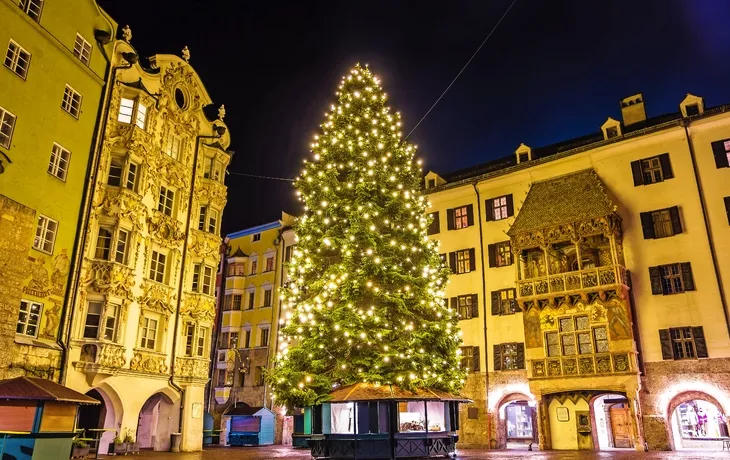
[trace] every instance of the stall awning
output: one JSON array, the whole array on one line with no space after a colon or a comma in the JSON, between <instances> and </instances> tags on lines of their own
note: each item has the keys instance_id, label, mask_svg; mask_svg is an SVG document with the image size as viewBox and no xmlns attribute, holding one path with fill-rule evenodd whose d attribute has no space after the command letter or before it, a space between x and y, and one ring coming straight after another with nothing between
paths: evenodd
<instances>
[{"instance_id":1,"label":"stall awning","mask_svg":"<svg viewBox=\"0 0 730 460\"><path fill-rule=\"evenodd\" d=\"M349 402L379 400L391 400L406 401L413 400L436 401L448 401L471 402L468 398L452 394L436 389L417 389L413 391L403 389L394 385L377 385L369 383L357 383L359 384L350 385L339 388L330 393L331 398L329 402Z\"/></svg>"},{"instance_id":2,"label":"stall awning","mask_svg":"<svg viewBox=\"0 0 730 460\"><path fill-rule=\"evenodd\" d=\"M255 414L264 407L252 407L247 404L239 402L225 410L222 415L233 416L237 415L242 416L251 416Z\"/></svg>"},{"instance_id":3,"label":"stall awning","mask_svg":"<svg viewBox=\"0 0 730 460\"><path fill-rule=\"evenodd\" d=\"M593 169L587 169L537 182L532 185L507 235L512 236L558 225L580 222L588 219L610 215L615 212L615 207L608 195L600 179Z\"/></svg>"},{"instance_id":4,"label":"stall awning","mask_svg":"<svg viewBox=\"0 0 730 460\"><path fill-rule=\"evenodd\" d=\"M49 380L45 379L22 376L15 378L0 381L0 400L25 400L66 402L82 404L99 404L99 401L76 391Z\"/></svg>"}]
</instances>

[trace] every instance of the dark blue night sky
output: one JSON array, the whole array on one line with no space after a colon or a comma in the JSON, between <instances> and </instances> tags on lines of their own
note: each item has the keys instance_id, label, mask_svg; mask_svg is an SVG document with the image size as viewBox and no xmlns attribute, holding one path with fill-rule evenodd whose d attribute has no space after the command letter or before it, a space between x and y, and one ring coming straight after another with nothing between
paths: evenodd
<instances>
[{"instance_id":1,"label":"dark blue night sky","mask_svg":"<svg viewBox=\"0 0 730 460\"><path fill-rule=\"evenodd\" d=\"M99 0L121 26L129 23L134 33L132 42L144 57L157 53L177 53L186 44L192 52L192 62L216 104L224 103L236 153L230 171L294 178L308 152L308 145L333 97L338 80L355 62L368 63L382 81L394 109L402 112L407 133L439 96L506 9L512 0L430 2L418 1L184 1ZM446 172L511 154L521 142L537 147L597 131L609 115L620 120L619 99L643 91L649 116L675 111L687 92L703 96L708 107L730 102L730 0L615 0L607 3L581 0L518 0L511 12L451 90L412 136L425 162L425 169ZM224 231L229 232L277 219L281 210L298 211L291 183L231 176L227 179L229 202L224 215Z\"/></svg>"}]
</instances>

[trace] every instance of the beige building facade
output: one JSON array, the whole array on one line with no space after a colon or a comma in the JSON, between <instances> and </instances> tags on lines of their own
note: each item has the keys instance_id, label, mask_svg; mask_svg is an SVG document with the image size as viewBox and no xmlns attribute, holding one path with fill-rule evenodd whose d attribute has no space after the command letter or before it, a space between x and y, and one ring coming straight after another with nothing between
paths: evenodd
<instances>
[{"instance_id":1,"label":"beige building facade","mask_svg":"<svg viewBox=\"0 0 730 460\"><path fill-rule=\"evenodd\" d=\"M470 371L463 394L475 402L462 406L460 443L495 448L534 446L543 449L651 449L722 448L722 439L727 439L730 410L730 320L726 298L730 287L730 167L730 117L725 106L707 108L701 98L689 94L681 103L677 113L647 118L642 94L621 100L621 122L610 117L596 134L541 148L520 145L512 156L443 176L431 171L424 179L434 221L429 232L440 244L440 250L453 273L445 292L452 307L459 310L464 338L462 362Z\"/></svg>"},{"instance_id":2,"label":"beige building facade","mask_svg":"<svg viewBox=\"0 0 730 460\"><path fill-rule=\"evenodd\" d=\"M215 285L220 259L220 222L226 201L225 172L231 158L230 137L223 119L226 111L220 107L217 119L205 115L212 101L190 61L190 52L186 46L181 55L154 55L143 65L131 43L131 30L123 30L124 40L116 40L109 55L111 61L110 90L105 108L98 166L91 180L91 204L84 229L83 256L70 314L69 354L64 385L103 401L100 407L83 410L79 418L79 428L115 428L120 435L131 434L143 448L170 450L172 433L181 433L181 451L196 451L202 448L205 389L208 379L210 349L215 312ZM103 435L99 452L104 453L115 432Z\"/></svg>"}]
</instances>

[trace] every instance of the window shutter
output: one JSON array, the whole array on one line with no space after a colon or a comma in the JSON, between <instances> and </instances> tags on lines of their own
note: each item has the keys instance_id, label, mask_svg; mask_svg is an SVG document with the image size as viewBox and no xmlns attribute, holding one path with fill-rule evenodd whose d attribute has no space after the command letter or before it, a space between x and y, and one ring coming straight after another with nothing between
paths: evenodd
<instances>
[{"instance_id":1,"label":"window shutter","mask_svg":"<svg viewBox=\"0 0 730 460\"><path fill-rule=\"evenodd\" d=\"M475 373L480 371L480 363L479 346L474 346L476 347L472 347L473 353L473 358L472 369Z\"/></svg>"},{"instance_id":2,"label":"window shutter","mask_svg":"<svg viewBox=\"0 0 730 460\"><path fill-rule=\"evenodd\" d=\"M659 159L661 167L663 179L666 180L674 177L668 153L663 154L659 155Z\"/></svg>"},{"instance_id":3,"label":"window shutter","mask_svg":"<svg viewBox=\"0 0 730 460\"><path fill-rule=\"evenodd\" d=\"M659 332L661 347L662 356L663 360L672 360L674 359L672 343L671 337L669 329L660 329Z\"/></svg>"},{"instance_id":4,"label":"window shutter","mask_svg":"<svg viewBox=\"0 0 730 460\"><path fill-rule=\"evenodd\" d=\"M688 262L680 264L681 268L682 279L685 292L686 291L694 291L695 287L692 274L691 266L692 265Z\"/></svg>"},{"instance_id":5,"label":"window shutter","mask_svg":"<svg viewBox=\"0 0 730 460\"><path fill-rule=\"evenodd\" d=\"M692 333L694 340L696 350L697 358L708 358L708 352L702 326L692 327Z\"/></svg>"},{"instance_id":6,"label":"window shutter","mask_svg":"<svg viewBox=\"0 0 730 460\"><path fill-rule=\"evenodd\" d=\"M471 316L472 318L476 318L479 316L478 299L478 295L476 294L472 294Z\"/></svg>"},{"instance_id":7,"label":"window shutter","mask_svg":"<svg viewBox=\"0 0 730 460\"><path fill-rule=\"evenodd\" d=\"M485 201L486 219L486 221L493 221L494 219L494 215L493 200L490 199Z\"/></svg>"},{"instance_id":8,"label":"window shutter","mask_svg":"<svg viewBox=\"0 0 730 460\"><path fill-rule=\"evenodd\" d=\"M475 248L470 248L469 250L470 266L470 270L468 271L475 271L476 269L475 252Z\"/></svg>"},{"instance_id":9,"label":"window shutter","mask_svg":"<svg viewBox=\"0 0 730 460\"><path fill-rule=\"evenodd\" d=\"M644 239L651 239L655 238L654 227L652 216L651 212L644 212L640 213L640 217Z\"/></svg>"},{"instance_id":10,"label":"window shutter","mask_svg":"<svg viewBox=\"0 0 730 460\"><path fill-rule=\"evenodd\" d=\"M450 252L449 255L449 266L451 270L452 273L456 273L456 252Z\"/></svg>"},{"instance_id":11,"label":"window shutter","mask_svg":"<svg viewBox=\"0 0 730 460\"><path fill-rule=\"evenodd\" d=\"M490 268L495 267L497 266L496 261L496 244L489 244L488 247L488 252L489 266Z\"/></svg>"},{"instance_id":12,"label":"window shutter","mask_svg":"<svg viewBox=\"0 0 730 460\"><path fill-rule=\"evenodd\" d=\"M508 216L514 216L513 198L512 194L508 194L510 195L506 195L507 213Z\"/></svg>"},{"instance_id":13,"label":"window shutter","mask_svg":"<svg viewBox=\"0 0 730 460\"><path fill-rule=\"evenodd\" d=\"M679 234L683 232L681 221L677 205L673 207L669 208L669 211L672 223L673 230L673 234Z\"/></svg>"},{"instance_id":14,"label":"window shutter","mask_svg":"<svg viewBox=\"0 0 730 460\"><path fill-rule=\"evenodd\" d=\"M450 230L454 230L455 228L454 209L447 209L447 229Z\"/></svg>"},{"instance_id":15,"label":"window shutter","mask_svg":"<svg viewBox=\"0 0 730 460\"><path fill-rule=\"evenodd\" d=\"M502 370L502 345L500 344L497 344L493 345L493 361L494 371L498 371Z\"/></svg>"},{"instance_id":16,"label":"window shutter","mask_svg":"<svg viewBox=\"0 0 730 460\"><path fill-rule=\"evenodd\" d=\"M458 313L458 297L451 297L450 301L451 303L451 309Z\"/></svg>"},{"instance_id":17,"label":"window shutter","mask_svg":"<svg viewBox=\"0 0 730 460\"><path fill-rule=\"evenodd\" d=\"M722 168L729 167L728 157L724 147L724 140L712 142L712 148L717 168Z\"/></svg>"},{"instance_id":18,"label":"window shutter","mask_svg":"<svg viewBox=\"0 0 730 460\"><path fill-rule=\"evenodd\" d=\"M631 167L634 185L635 186L643 185L643 173L641 165L641 160L631 162Z\"/></svg>"},{"instance_id":19,"label":"window shutter","mask_svg":"<svg viewBox=\"0 0 730 460\"><path fill-rule=\"evenodd\" d=\"M439 212L437 211L430 214L433 219L428 229L428 233L429 235L438 234L440 231Z\"/></svg>"},{"instance_id":20,"label":"window shutter","mask_svg":"<svg viewBox=\"0 0 730 460\"><path fill-rule=\"evenodd\" d=\"M467 222L468 226L470 226L474 225L474 219L473 206L474 205L470 204L467 207Z\"/></svg>"},{"instance_id":21,"label":"window shutter","mask_svg":"<svg viewBox=\"0 0 730 460\"><path fill-rule=\"evenodd\" d=\"M724 201L726 212L728 218L728 222L730 225L730 196L726 197L724 197Z\"/></svg>"},{"instance_id":22,"label":"window shutter","mask_svg":"<svg viewBox=\"0 0 730 460\"><path fill-rule=\"evenodd\" d=\"M501 313L500 299L500 295L499 291L492 291L491 294L491 311L492 315L499 316Z\"/></svg>"},{"instance_id":23,"label":"window shutter","mask_svg":"<svg viewBox=\"0 0 730 460\"><path fill-rule=\"evenodd\" d=\"M517 368L520 369L525 369L525 352L524 343L518 343L516 344L517 354Z\"/></svg>"},{"instance_id":24,"label":"window shutter","mask_svg":"<svg viewBox=\"0 0 730 460\"><path fill-rule=\"evenodd\" d=\"M660 295L664 294L663 287L662 279L660 269L657 265L654 267L649 267L649 271L652 295Z\"/></svg>"}]
</instances>

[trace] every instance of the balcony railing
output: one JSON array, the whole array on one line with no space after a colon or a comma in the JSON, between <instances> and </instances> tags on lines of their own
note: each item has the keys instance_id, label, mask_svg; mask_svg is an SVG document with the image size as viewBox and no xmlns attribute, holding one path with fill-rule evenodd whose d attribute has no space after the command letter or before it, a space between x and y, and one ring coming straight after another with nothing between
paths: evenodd
<instances>
[{"instance_id":1,"label":"balcony railing","mask_svg":"<svg viewBox=\"0 0 730 460\"><path fill-rule=\"evenodd\" d=\"M187 378L208 379L208 372L210 361L206 358L184 357L177 357L175 361L175 376L181 378Z\"/></svg>"},{"instance_id":2,"label":"balcony railing","mask_svg":"<svg viewBox=\"0 0 730 460\"><path fill-rule=\"evenodd\" d=\"M606 353L591 355L568 356L543 359L536 359L530 360L530 378L534 379L543 378L568 377L587 375L597 375L617 373L621 374L634 372L632 360L630 354L625 353Z\"/></svg>"},{"instance_id":3,"label":"balcony railing","mask_svg":"<svg viewBox=\"0 0 730 460\"><path fill-rule=\"evenodd\" d=\"M517 281L517 296L520 298L542 296L547 296L558 293L565 294L606 286L626 284L626 269L620 265L609 265L581 270L522 280Z\"/></svg>"},{"instance_id":4,"label":"balcony railing","mask_svg":"<svg viewBox=\"0 0 730 460\"><path fill-rule=\"evenodd\" d=\"M85 281L91 290L101 293L108 293L122 297L131 298L132 296L131 290L134 285L134 274L132 269L126 265L111 261L95 259L89 260L87 275L86 274Z\"/></svg>"},{"instance_id":5,"label":"balcony railing","mask_svg":"<svg viewBox=\"0 0 730 460\"><path fill-rule=\"evenodd\" d=\"M81 353L79 361L74 363L74 367L79 371L86 372L108 374L113 375L126 364L125 353L125 347L119 344L103 341L85 342L81 347Z\"/></svg>"}]
</instances>

